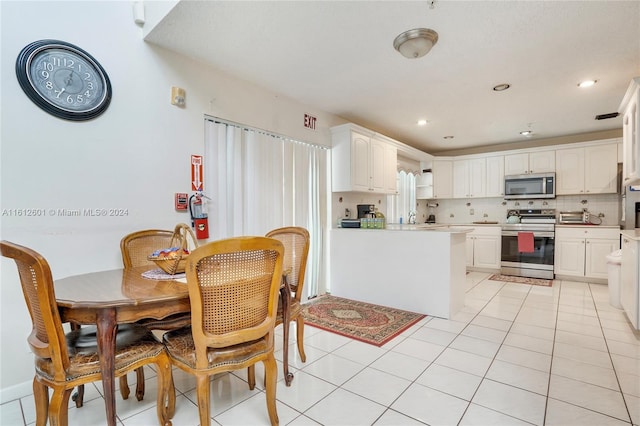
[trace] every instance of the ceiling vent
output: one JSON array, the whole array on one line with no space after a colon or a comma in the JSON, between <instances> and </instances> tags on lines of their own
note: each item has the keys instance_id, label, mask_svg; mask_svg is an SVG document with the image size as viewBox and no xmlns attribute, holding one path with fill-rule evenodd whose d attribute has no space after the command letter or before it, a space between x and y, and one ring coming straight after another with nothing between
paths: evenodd
<instances>
[{"instance_id":1,"label":"ceiling vent","mask_svg":"<svg viewBox=\"0 0 640 426\"><path fill-rule=\"evenodd\" d=\"M601 120L613 118L616 118L619 114L618 112L614 112L614 113L603 114L597 115L595 116L595 120Z\"/></svg>"}]
</instances>

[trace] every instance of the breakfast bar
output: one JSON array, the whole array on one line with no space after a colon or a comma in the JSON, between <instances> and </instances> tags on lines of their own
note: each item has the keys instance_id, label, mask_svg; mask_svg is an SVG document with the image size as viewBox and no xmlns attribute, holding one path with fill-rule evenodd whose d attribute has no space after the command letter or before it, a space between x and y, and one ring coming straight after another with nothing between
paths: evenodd
<instances>
[{"instance_id":1,"label":"breakfast bar","mask_svg":"<svg viewBox=\"0 0 640 426\"><path fill-rule=\"evenodd\" d=\"M455 315L464 305L466 265L465 248L466 234L472 230L449 226L431 225L390 225L385 229L331 229L330 263L331 295L448 319Z\"/></svg>"}]
</instances>

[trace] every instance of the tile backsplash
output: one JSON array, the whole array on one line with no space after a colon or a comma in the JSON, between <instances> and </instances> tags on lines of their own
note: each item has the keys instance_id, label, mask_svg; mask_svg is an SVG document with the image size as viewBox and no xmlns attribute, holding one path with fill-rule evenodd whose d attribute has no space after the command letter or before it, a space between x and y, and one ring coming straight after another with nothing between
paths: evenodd
<instances>
[{"instance_id":1,"label":"tile backsplash","mask_svg":"<svg viewBox=\"0 0 640 426\"><path fill-rule=\"evenodd\" d=\"M458 199L436 200L429 200L430 204L437 203L438 207L427 209L427 200L418 200L417 217L417 222L425 222L431 209L435 212L437 223L450 224L456 224L471 223L475 221L496 221L500 223L505 223L508 210L517 209L556 209L557 213L561 211L581 211L585 209L595 215L602 214L602 225L618 225L620 212L619 194L598 194L594 195L582 195L558 196L554 199L546 200L505 200L497 198Z\"/></svg>"},{"instance_id":2,"label":"tile backsplash","mask_svg":"<svg viewBox=\"0 0 640 426\"><path fill-rule=\"evenodd\" d=\"M496 221L500 223L505 223L508 210L529 208L538 209L556 209L557 213L561 211L581 211L585 208L594 215L603 214L602 225L619 225L620 201L618 194L581 195L559 196L550 200L504 200L500 198L487 198L463 199L429 200L420 199L417 203L417 223L424 223L431 210L435 213L437 223L450 224L469 224L475 221ZM357 204L373 204L382 212L386 214L387 196L382 194L377 195L363 193L345 192L332 194L332 211L333 227L337 224L339 220L345 217L345 209L349 209L351 218L357 218ZM427 201L431 204L437 203L438 207L427 209Z\"/></svg>"}]
</instances>

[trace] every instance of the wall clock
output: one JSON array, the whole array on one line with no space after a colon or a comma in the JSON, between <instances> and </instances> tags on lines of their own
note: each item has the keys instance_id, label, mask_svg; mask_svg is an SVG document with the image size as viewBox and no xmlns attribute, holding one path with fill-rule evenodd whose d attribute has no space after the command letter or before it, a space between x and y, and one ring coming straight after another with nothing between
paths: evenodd
<instances>
[{"instance_id":1,"label":"wall clock","mask_svg":"<svg viewBox=\"0 0 640 426\"><path fill-rule=\"evenodd\" d=\"M63 119L77 121L83 121L93 119L103 113L108 107L111 100L112 92L110 81L106 72L100 64L89 53L74 45L60 40L41 40L31 43L22 49L16 61L16 75L21 87L27 96L37 105L46 112Z\"/></svg>"}]
</instances>

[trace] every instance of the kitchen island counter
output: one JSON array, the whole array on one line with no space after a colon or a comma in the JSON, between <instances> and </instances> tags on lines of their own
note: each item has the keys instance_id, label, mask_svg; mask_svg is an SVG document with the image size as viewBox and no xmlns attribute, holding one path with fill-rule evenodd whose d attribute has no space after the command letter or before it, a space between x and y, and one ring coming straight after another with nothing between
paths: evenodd
<instances>
[{"instance_id":1,"label":"kitchen island counter","mask_svg":"<svg viewBox=\"0 0 640 426\"><path fill-rule=\"evenodd\" d=\"M464 305L466 266L466 234L472 230L446 225L417 224L413 225L392 225L387 229L332 229L330 249L330 292L336 296L444 318L452 318Z\"/></svg>"}]
</instances>

